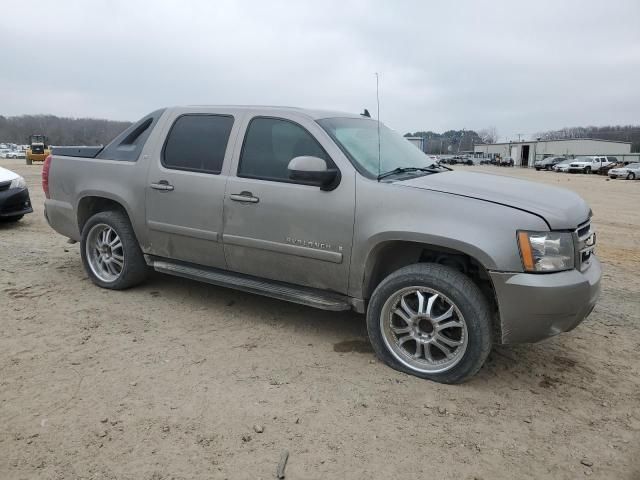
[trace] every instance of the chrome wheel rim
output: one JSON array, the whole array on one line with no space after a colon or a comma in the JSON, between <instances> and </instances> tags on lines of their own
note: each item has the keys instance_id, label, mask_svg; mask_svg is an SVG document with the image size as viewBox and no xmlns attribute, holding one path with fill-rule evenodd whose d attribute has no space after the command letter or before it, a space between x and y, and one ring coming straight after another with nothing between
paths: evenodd
<instances>
[{"instance_id":1,"label":"chrome wheel rim","mask_svg":"<svg viewBox=\"0 0 640 480\"><path fill-rule=\"evenodd\" d=\"M108 225L104 224L97 224L91 228L88 234L86 244L86 256L90 267L94 275L101 280L105 282L114 282L121 276L125 263L124 252L122 242L115 230Z\"/></svg>"},{"instance_id":2,"label":"chrome wheel rim","mask_svg":"<svg viewBox=\"0 0 640 480\"><path fill-rule=\"evenodd\" d=\"M414 371L426 373L437 373L449 370L461 361L467 349L468 343L468 331L465 319L456 305L443 293L430 288L419 286L414 286L401 289L387 299L382 309L380 324L382 335L387 348L398 361Z\"/></svg>"}]
</instances>

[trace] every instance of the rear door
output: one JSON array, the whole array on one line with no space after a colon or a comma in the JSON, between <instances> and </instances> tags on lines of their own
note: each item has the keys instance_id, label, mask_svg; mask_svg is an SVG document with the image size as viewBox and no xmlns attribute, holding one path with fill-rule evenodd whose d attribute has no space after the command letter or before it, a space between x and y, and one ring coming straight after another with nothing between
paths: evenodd
<instances>
[{"instance_id":1,"label":"rear door","mask_svg":"<svg viewBox=\"0 0 640 480\"><path fill-rule=\"evenodd\" d=\"M226 268L221 240L223 225L223 204L225 187L237 126L233 111L223 111L210 112L175 111L167 124L165 143L155 151L148 170L146 192L146 215L150 254L220 268Z\"/></svg>"},{"instance_id":2,"label":"rear door","mask_svg":"<svg viewBox=\"0 0 640 480\"><path fill-rule=\"evenodd\" d=\"M248 124L240 152L229 177L225 202L225 224L224 239L226 259L231 270L260 277L345 293L347 292L355 209L355 174L348 161L317 123L312 120L283 113L277 117L255 116L246 120ZM287 165L292 158L305 155L321 157L332 167L339 168L342 178L335 189L326 192L317 187L297 183L289 179Z\"/></svg>"}]
</instances>

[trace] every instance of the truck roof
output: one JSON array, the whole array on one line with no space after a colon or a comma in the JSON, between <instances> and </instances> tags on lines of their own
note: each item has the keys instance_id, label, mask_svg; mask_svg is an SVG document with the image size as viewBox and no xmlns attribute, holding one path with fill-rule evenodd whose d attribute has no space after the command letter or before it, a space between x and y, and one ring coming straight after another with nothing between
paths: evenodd
<instances>
[{"instance_id":1,"label":"truck roof","mask_svg":"<svg viewBox=\"0 0 640 480\"><path fill-rule=\"evenodd\" d=\"M189 108L193 107L200 108L209 108L213 109L217 108L234 109L245 111L249 110L254 111L262 112L266 114L276 114L279 112L295 112L316 120L324 118L340 117L361 118L363 117L357 114L339 111L283 106L255 105L186 105L184 106L175 106L170 108Z\"/></svg>"}]
</instances>

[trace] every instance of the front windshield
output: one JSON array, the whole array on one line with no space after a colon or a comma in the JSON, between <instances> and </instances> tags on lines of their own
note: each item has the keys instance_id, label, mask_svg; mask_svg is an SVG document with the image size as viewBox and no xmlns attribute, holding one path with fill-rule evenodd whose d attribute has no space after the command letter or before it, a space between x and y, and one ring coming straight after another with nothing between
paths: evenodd
<instances>
[{"instance_id":1,"label":"front windshield","mask_svg":"<svg viewBox=\"0 0 640 480\"><path fill-rule=\"evenodd\" d=\"M592 163L593 159L588 157L578 157L574 160L577 162L583 162Z\"/></svg>"},{"instance_id":2,"label":"front windshield","mask_svg":"<svg viewBox=\"0 0 640 480\"><path fill-rule=\"evenodd\" d=\"M434 161L403 137L381 123L379 127L380 135L380 141L378 141L378 122L368 118L328 118L317 121L321 126L332 138L363 174L372 178L377 178L379 174L389 172L399 168L426 168L434 165Z\"/></svg>"}]
</instances>

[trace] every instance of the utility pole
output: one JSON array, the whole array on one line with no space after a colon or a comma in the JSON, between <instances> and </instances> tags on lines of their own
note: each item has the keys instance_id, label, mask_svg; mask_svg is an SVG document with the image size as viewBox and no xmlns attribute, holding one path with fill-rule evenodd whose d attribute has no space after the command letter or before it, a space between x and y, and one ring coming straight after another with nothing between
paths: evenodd
<instances>
[{"instance_id":1,"label":"utility pole","mask_svg":"<svg viewBox=\"0 0 640 480\"><path fill-rule=\"evenodd\" d=\"M518 135L518 142L522 141L521 140L521 136L524 135L520 133L516 134Z\"/></svg>"},{"instance_id":2,"label":"utility pole","mask_svg":"<svg viewBox=\"0 0 640 480\"><path fill-rule=\"evenodd\" d=\"M458 155L460 151L460 147L464 138L464 135L465 131L463 128L461 137L458 144L457 154L458 152Z\"/></svg>"}]
</instances>

